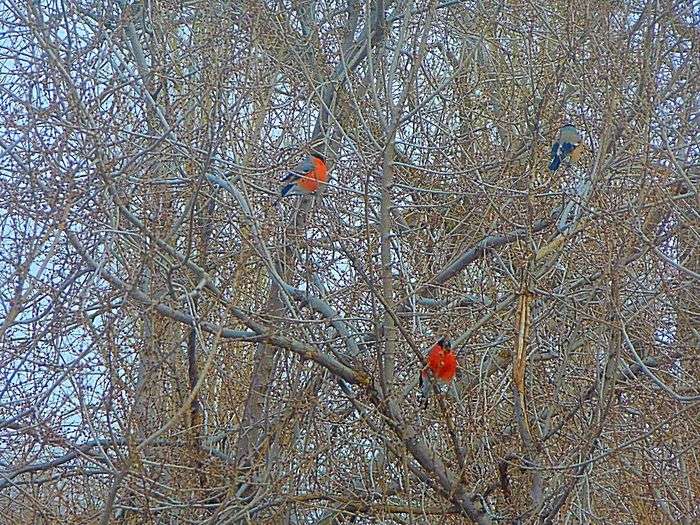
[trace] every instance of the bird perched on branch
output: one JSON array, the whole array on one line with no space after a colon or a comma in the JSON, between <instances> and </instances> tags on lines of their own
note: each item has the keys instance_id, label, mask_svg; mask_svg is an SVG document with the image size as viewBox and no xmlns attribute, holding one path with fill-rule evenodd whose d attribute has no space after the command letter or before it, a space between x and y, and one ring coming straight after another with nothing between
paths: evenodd
<instances>
[{"instance_id":1,"label":"bird perched on branch","mask_svg":"<svg viewBox=\"0 0 700 525\"><path fill-rule=\"evenodd\" d=\"M280 191L281 195L280 198L295 195L305 195L313 193L319 189L321 185L326 183L329 177L327 167L324 156L317 152L313 152L282 178L283 185Z\"/></svg>"},{"instance_id":2,"label":"bird perched on branch","mask_svg":"<svg viewBox=\"0 0 700 525\"><path fill-rule=\"evenodd\" d=\"M583 145L581 144L582 138L580 134L572 124L566 124L560 128L555 142L553 143L551 151L551 161L549 165L549 170L553 172L559 168L564 159L571 155L572 160L578 160L583 150Z\"/></svg>"},{"instance_id":3,"label":"bird perched on branch","mask_svg":"<svg viewBox=\"0 0 700 525\"><path fill-rule=\"evenodd\" d=\"M435 343L428 353L426 365L422 370L419 378L420 384L421 392L425 400L425 405L427 408L428 397L432 389L432 381L436 380L441 383L447 384L454 379L458 365L456 355L452 350L451 342L444 337Z\"/></svg>"}]
</instances>

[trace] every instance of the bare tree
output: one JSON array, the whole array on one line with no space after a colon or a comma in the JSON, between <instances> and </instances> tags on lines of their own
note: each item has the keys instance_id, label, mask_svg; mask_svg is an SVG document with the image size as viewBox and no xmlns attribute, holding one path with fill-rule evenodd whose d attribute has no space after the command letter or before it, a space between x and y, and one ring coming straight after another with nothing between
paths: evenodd
<instances>
[{"instance_id":1,"label":"bare tree","mask_svg":"<svg viewBox=\"0 0 700 525\"><path fill-rule=\"evenodd\" d=\"M3 2L0 156L0 345L0 506L7 523L561 523L697 522L700 518L698 436L700 428L698 198L698 14L691 1L508 4L503 2L358 0L153 3L36 1ZM460 365L456 381L422 408L416 387L425 349L442 335L454 339ZM280 176L313 148L329 158L331 180L319 193L275 203ZM567 121L580 129L586 153L553 173L547 170L551 140Z\"/></svg>"}]
</instances>

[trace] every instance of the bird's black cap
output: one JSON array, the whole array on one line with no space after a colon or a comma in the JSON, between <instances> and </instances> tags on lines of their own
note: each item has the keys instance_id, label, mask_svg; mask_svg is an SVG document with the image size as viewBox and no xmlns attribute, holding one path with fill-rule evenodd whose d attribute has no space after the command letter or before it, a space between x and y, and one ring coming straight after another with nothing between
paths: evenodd
<instances>
[{"instance_id":1,"label":"bird's black cap","mask_svg":"<svg viewBox=\"0 0 700 525\"><path fill-rule=\"evenodd\" d=\"M315 151L311 151L310 155L322 161L322 162L326 162L326 159L324 155Z\"/></svg>"},{"instance_id":2,"label":"bird's black cap","mask_svg":"<svg viewBox=\"0 0 700 525\"><path fill-rule=\"evenodd\" d=\"M437 343L447 349L450 349L452 345L452 341L444 337L442 337Z\"/></svg>"}]
</instances>

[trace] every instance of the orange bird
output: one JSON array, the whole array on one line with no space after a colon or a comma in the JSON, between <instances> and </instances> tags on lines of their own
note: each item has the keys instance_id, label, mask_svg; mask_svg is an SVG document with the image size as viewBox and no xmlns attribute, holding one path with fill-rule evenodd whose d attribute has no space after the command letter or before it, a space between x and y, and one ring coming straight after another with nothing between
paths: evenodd
<instances>
[{"instance_id":1,"label":"orange bird","mask_svg":"<svg viewBox=\"0 0 700 525\"><path fill-rule=\"evenodd\" d=\"M456 355L452 350L451 342L443 337L430 350L427 357L427 364L422 370L420 376L420 384L421 392L425 400L425 406L427 407L428 397L432 388L431 383L431 378L436 378L439 382L447 384L454 379L458 365Z\"/></svg>"},{"instance_id":2,"label":"orange bird","mask_svg":"<svg viewBox=\"0 0 700 525\"><path fill-rule=\"evenodd\" d=\"M280 192L282 197L293 195L305 195L316 192L321 185L326 183L329 178L325 158L319 153L313 152L305 159L293 170L288 173L283 177L282 182L285 183Z\"/></svg>"}]
</instances>

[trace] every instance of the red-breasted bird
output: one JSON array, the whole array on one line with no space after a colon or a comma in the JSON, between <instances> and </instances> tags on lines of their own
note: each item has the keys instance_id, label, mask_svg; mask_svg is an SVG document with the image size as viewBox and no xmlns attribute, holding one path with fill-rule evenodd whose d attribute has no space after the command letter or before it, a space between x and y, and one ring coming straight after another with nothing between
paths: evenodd
<instances>
[{"instance_id":1,"label":"red-breasted bird","mask_svg":"<svg viewBox=\"0 0 700 525\"><path fill-rule=\"evenodd\" d=\"M294 195L304 195L312 193L318 190L321 185L327 183L329 177L325 158L317 152L313 152L294 169L285 175L282 179L283 185L280 191L282 197Z\"/></svg>"},{"instance_id":2,"label":"red-breasted bird","mask_svg":"<svg viewBox=\"0 0 700 525\"><path fill-rule=\"evenodd\" d=\"M454 379L458 365L456 355L452 350L451 342L444 337L435 343L428 353L426 366L422 370L420 376L420 384L421 392L425 400L425 405L427 407L428 397L432 389L432 382L434 379L441 383L447 384Z\"/></svg>"},{"instance_id":3,"label":"red-breasted bird","mask_svg":"<svg viewBox=\"0 0 700 525\"><path fill-rule=\"evenodd\" d=\"M549 170L553 172L557 170L565 159L571 154L573 160L578 160L582 152L582 147L580 147L582 140L581 134L577 130L572 124L566 124L560 128L557 137L552 146L551 153L551 161L549 165ZM576 149L577 153L571 153L575 151Z\"/></svg>"}]
</instances>

